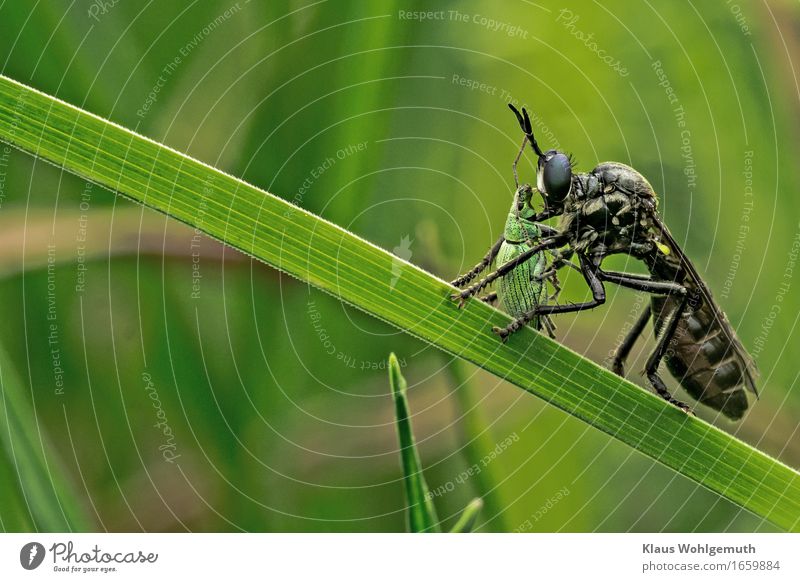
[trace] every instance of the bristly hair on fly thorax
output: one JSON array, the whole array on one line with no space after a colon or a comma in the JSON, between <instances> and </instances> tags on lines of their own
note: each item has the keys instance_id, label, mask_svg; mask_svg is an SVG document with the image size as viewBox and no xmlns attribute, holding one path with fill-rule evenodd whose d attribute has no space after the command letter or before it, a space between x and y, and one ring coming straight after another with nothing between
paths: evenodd
<instances>
[{"instance_id":1,"label":"bristly hair on fly thorax","mask_svg":"<svg viewBox=\"0 0 800 582\"><path fill-rule=\"evenodd\" d=\"M564 152L567 157L571 170L575 169L578 163L578 161L574 154L570 152Z\"/></svg>"}]
</instances>

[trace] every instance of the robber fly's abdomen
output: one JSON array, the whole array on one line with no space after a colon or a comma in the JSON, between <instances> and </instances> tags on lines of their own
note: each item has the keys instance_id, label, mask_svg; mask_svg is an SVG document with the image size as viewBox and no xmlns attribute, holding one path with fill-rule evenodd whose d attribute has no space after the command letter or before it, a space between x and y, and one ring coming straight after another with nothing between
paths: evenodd
<instances>
[{"instance_id":1,"label":"robber fly's abdomen","mask_svg":"<svg viewBox=\"0 0 800 582\"><path fill-rule=\"evenodd\" d=\"M723 326L730 327L719 321L712 307L705 304L693 311L689 311L682 316L678 328L665 357L668 369L693 398L735 420L741 418L748 406L745 376L747 372ZM658 335L666 324L665 320L677 305L677 299L660 296L654 296L652 302L655 331Z\"/></svg>"}]
</instances>

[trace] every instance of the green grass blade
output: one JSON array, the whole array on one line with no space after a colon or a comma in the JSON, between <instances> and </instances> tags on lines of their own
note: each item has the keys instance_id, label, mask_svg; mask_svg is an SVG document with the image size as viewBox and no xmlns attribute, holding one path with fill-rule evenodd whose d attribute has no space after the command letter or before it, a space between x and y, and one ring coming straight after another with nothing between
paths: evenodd
<instances>
[{"instance_id":1,"label":"green grass blade","mask_svg":"<svg viewBox=\"0 0 800 582\"><path fill-rule=\"evenodd\" d=\"M4 349L0 346L0 440L5 458L2 466L13 473L4 476L3 481L16 481L14 488L1 490L0 497L3 507L2 513L11 512L10 503L23 504L14 511L27 515L25 528L44 532L87 531L91 529L80 502L74 493L71 484L63 475L61 464L40 425L23 389L23 384L13 367Z\"/></svg>"},{"instance_id":2,"label":"green grass blade","mask_svg":"<svg viewBox=\"0 0 800 582\"><path fill-rule=\"evenodd\" d=\"M480 512L483 506L483 501L479 498L475 498L467 505L459 519L450 531L450 533L469 533L473 530Z\"/></svg>"},{"instance_id":3,"label":"green grass blade","mask_svg":"<svg viewBox=\"0 0 800 582\"><path fill-rule=\"evenodd\" d=\"M311 284L451 354L470 361L532 393L787 530L800 530L800 473L697 418L690 417L646 391L618 377L530 329L523 329L502 346L489 330L492 325L507 325L509 317L479 301L470 301L461 311L447 298L452 289L447 283L330 223L242 181L130 131L0 75L0 138L67 170L198 228L238 249Z\"/></svg>"},{"instance_id":4,"label":"green grass blade","mask_svg":"<svg viewBox=\"0 0 800 582\"><path fill-rule=\"evenodd\" d=\"M461 445L464 457L469 467L477 467L481 469L474 474L472 479L476 492L482 498L482 505L493 529L502 532L508 530L503 513L506 506L500 496L498 482L494 475L496 467L482 461L495 448L496 443L478 406L473 397L473 392L476 388L464 369L466 364L456 360L446 366L447 373L452 380L453 386L451 393L458 418L458 428L461 438Z\"/></svg>"},{"instance_id":5,"label":"green grass blade","mask_svg":"<svg viewBox=\"0 0 800 582\"><path fill-rule=\"evenodd\" d=\"M400 370L400 366L394 353L389 355L389 374L391 390L395 404L396 423L408 506L408 528L410 532L424 532L439 531L438 520L429 490L425 481L409 417L409 409L407 397L407 383Z\"/></svg>"},{"instance_id":6,"label":"green grass blade","mask_svg":"<svg viewBox=\"0 0 800 582\"><path fill-rule=\"evenodd\" d=\"M22 491L20 482L17 476L17 468L13 459L8 456L6 446L0 449L0 532L28 532L35 531L35 524ZM0 430L5 430L5 427L0 427Z\"/></svg>"}]
</instances>

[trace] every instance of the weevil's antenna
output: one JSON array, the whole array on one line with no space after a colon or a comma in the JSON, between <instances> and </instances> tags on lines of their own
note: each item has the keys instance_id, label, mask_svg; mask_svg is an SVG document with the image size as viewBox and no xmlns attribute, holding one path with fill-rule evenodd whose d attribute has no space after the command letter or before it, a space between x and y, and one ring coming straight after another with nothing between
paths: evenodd
<instances>
[{"instance_id":1,"label":"weevil's antenna","mask_svg":"<svg viewBox=\"0 0 800 582\"><path fill-rule=\"evenodd\" d=\"M517 154L512 165L512 169L515 183L515 197L514 208L517 221L520 222L520 198L521 194L517 166L524 152L525 146L532 137L532 133L525 130L523 119L513 105L509 104L509 106L515 114L525 134L522 141L520 149ZM526 234L527 243L533 247L533 243L527 233L527 230L523 229ZM525 119L530 126L530 123L525 112ZM539 149L537 144L536 149Z\"/></svg>"},{"instance_id":2,"label":"weevil's antenna","mask_svg":"<svg viewBox=\"0 0 800 582\"><path fill-rule=\"evenodd\" d=\"M533 134L531 121L525 108L522 108L522 114L515 108L513 104L509 103L508 106L514 113L522 130L537 156L541 159L544 158L544 154L540 148Z\"/></svg>"},{"instance_id":3,"label":"weevil's antenna","mask_svg":"<svg viewBox=\"0 0 800 582\"><path fill-rule=\"evenodd\" d=\"M525 145L527 144L528 140L527 136L525 136L522 142L521 147L512 165L512 169L515 182L515 186L518 191L520 186L518 175L517 166L520 159L524 151Z\"/></svg>"}]
</instances>

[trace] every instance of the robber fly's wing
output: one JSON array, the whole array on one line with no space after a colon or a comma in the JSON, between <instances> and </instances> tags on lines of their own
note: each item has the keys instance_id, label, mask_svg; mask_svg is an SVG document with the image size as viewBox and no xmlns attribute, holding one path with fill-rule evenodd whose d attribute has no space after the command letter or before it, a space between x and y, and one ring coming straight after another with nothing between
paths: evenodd
<instances>
[{"instance_id":1,"label":"robber fly's wing","mask_svg":"<svg viewBox=\"0 0 800 582\"><path fill-rule=\"evenodd\" d=\"M714 299L709 288L700 276L691 260L687 257L658 216L653 215L652 219L656 228L660 233L661 243L667 246L669 250L679 261L687 277L692 281L703 297L705 306L713 312L715 321L730 343L743 371L743 377L747 388L757 395L756 385L755 381L759 374L757 366L740 341L724 313Z\"/></svg>"}]
</instances>

